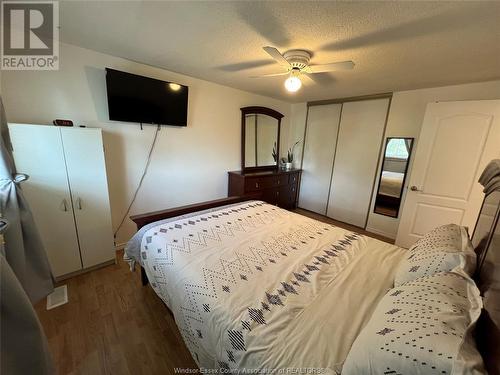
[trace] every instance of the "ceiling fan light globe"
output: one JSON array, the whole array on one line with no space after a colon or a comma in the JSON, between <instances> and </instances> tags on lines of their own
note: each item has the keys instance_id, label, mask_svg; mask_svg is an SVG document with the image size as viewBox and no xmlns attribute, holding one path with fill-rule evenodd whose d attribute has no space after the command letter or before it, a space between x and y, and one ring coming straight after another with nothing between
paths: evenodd
<instances>
[{"instance_id":1,"label":"ceiling fan light globe","mask_svg":"<svg viewBox=\"0 0 500 375\"><path fill-rule=\"evenodd\" d=\"M302 84L301 79L295 76L292 76L286 79L284 84L287 91L292 92L296 92L301 88Z\"/></svg>"}]
</instances>

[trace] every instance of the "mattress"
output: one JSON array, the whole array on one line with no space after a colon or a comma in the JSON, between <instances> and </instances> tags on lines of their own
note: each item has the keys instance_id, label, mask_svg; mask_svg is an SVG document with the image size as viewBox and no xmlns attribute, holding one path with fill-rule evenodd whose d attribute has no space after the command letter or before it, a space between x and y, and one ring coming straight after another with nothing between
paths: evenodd
<instances>
[{"instance_id":1,"label":"mattress","mask_svg":"<svg viewBox=\"0 0 500 375\"><path fill-rule=\"evenodd\" d=\"M387 171L383 171L380 183L379 194L399 198L400 196L404 177L404 173L392 172Z\"/></svg>"},{"instance_id":2,"label":"mattress","mask_svg":"<svg viewBox=\"0 0 500 375\"><path fill-rule=\"evenodd\" d=\"M393 283L396 266L405 254L404 249L287 211L260 201L251 201L149 226L146 230L138 233L126 250L127 257L139 257L154 290L173 312L177 324L187 346L200 368L211 369L241 369L267 371L278 369L316 369L328 372L339 372L353 342L370 317L378 302Z\"/></svg>"}]
</instances>

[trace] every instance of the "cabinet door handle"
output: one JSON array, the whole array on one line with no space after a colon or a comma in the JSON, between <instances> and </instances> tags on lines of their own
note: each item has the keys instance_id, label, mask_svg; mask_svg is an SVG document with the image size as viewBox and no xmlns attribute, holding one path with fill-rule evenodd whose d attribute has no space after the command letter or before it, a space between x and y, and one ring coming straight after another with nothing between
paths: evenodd
<instances>
[{"instance_id":1,"label":"cabinet door handle","mask_svg":"<svg viewBox=\"0 0 500 375\"><path fill-rule=\"evenodd\" d=\"M76 203L77 209L82 210L82 204L81 199L79 196L76 200Z\"/></svg>"},{"instance_id":2,"label":"cabinet door handle","mask_svg":"<svg viewBox=\"0 0 500 375\"><path fill-rule=\"evenodd\" d=\"M62 200L59 208L61 208L59 209L65 212L67 211L67 203L65 198L62 199L64 200Z\"/></svg>"},{"instance_id":3,"label":"cabinet door handle","mask_svg":"<svg viewBox=\"0 0 500 375\"><path fill-rule=\"evenodd\" d=\"M257 188L259 188L259 185L256 181L255 186Z\"/></svg>"}]
</instances>

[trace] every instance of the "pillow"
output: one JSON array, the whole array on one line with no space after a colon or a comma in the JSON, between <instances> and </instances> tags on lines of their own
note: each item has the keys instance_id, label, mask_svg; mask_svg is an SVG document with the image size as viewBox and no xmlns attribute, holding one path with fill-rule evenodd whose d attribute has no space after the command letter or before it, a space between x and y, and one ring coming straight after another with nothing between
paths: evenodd
<instances>
[{"instance_id":1,"label":"pillow","mask_svg":"<svg viewBox=\"0 0 500 375\"><path fill-rule=\"evenodd\" d=\"M409 249L410 252L414 252L423 248L430 249L444 248L450 251L473 251L473 247L468 235L466 228L455 224L447 224L435 228L428 232Z\"/></svg>"},{"instance_id":2,"label":"pillow","mask_svg":"<svg viewBox=\"0 0 500 375\"><path fill-rule=\"evenodd\" d=\"M455 224L448 224L436 228L426 234L413 246L409 250L408 256L402 260L397 269L394 284L396 286L423 276L429 276L439 272L451 271L457 267L463 269L470 277L474 273L476 265L476 256L466 228Z\"/></svg>"},{"instance_id":3,"label":"pillow","mask_svg":"<svg viewBox=\"0 0 500 375\"><path fill-rule=\"evenodd\" d=\"M403 374L407 375L420 374L477 374L484 373L482 359L476 348L471 333L482 309L482 301L477 288L472 280L461 270L451 272L445 272L417 279L397 288L392 289L381 299L369 321L354 342L343 366L342 375L382 374Z\"/></svg>"},{"instance_id":4,"label":"pillow","mask_svg":"<svg viewBox=\"0 0 500 375\"><path fill-rule=\"evenodd\" d=\"M451 271L456 268L462 269L470 276L474 273L476 262L476 255L473 251L467 250L463 252L455 251L450 251L453 249L443 248L429 248L421 247L420 250L411 252L406 258L402 259L397 268L393 286L398 286L421 277L434 275L434 273Z\"/></svg>"}]
</instances>

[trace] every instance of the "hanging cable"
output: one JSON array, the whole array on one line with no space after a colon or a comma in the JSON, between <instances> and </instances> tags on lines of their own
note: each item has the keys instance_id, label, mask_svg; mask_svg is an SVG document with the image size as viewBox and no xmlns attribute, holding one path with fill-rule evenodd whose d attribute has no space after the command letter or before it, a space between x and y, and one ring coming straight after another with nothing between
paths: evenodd
<instances>
[{"instance_id":1,"label":"hanging cable","mask_svg":"<svg viewBox=\"0 0 500 375\"><path fill-rule=\"evenodd\" d=\"M131 209L137 197L139 191L143 183L145 177L149 168L152 157L153 152L156 144L158 134L162 126L158 125L155 132L153 140L150 147L146 163L141 177L132 199L119 225L114 233L114 239L121 228Z\"/></svg>"}]
</instances>

